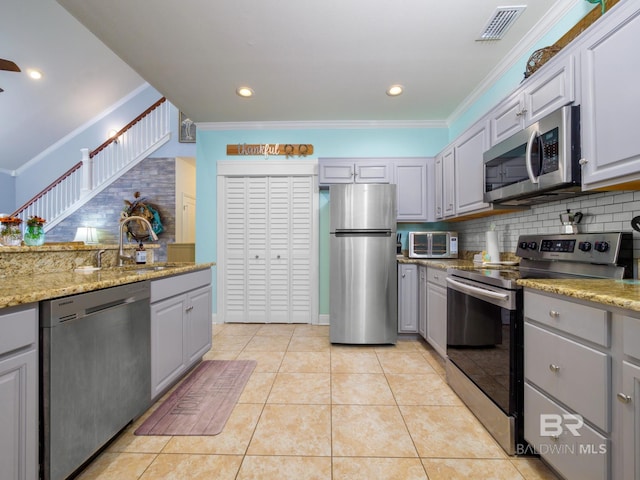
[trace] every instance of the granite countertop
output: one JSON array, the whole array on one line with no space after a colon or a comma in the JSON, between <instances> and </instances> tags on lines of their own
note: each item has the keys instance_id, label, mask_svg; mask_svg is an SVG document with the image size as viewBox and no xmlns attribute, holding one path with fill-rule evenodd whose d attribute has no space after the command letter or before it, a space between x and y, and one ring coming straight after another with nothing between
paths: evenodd
<instances>
[{"instance_id":1,"label":"granite countertop","mask_svg":"<svg viewBox=\"0 0 640 480\"><path fill-rule=\"evenodd\" d=\"M211 268L215 263L156 263L143 265L128 265L124 267L110 267L88 272L66 271L29 275L0 275L0 308L24 304L116 286L146 280L159 278L204 269Z\"/></svg>"},{"instance_id":2,"label":"granite countertop","mask_svg":"<svg viewBox=\"0 0 640 480\"><path fill-rule=\"evenodd\" d=\"M467 269L475 267L471 260L459 259L421 259L409 258L402 255L398 255L397 258L398 263L424 265L430 267L438 268L444 270L451 268Z\"/></svg>"},{"instance_id":3,"label":"granite countertop","mask_svg":"<svg viewBox=\"0 0 640 480\"><path fill-rule=\"evenodd\" d=\"M640 312L640 281L636 280L587 279L522 279L517 281L518 285L546 292L554 293L578 299L590 301Z\"/></svg>"}]
</instances>

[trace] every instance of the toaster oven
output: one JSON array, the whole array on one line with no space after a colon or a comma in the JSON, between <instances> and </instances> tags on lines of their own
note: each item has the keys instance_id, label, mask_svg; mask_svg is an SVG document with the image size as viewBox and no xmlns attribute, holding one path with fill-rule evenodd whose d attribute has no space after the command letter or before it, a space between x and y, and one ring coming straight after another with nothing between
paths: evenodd
<instances>
[{"instance_id":1,"label":"toaster oven","mask_svg":"<svg viewBox=\"0 0 640 480\"><path fill-rule=\"evenodd\" d=\"M422 232L409 232L408 245L408 256L411 258L458 258L458 239L457 232L447 231L424 231Z\"/></svg>"}]
</instances>

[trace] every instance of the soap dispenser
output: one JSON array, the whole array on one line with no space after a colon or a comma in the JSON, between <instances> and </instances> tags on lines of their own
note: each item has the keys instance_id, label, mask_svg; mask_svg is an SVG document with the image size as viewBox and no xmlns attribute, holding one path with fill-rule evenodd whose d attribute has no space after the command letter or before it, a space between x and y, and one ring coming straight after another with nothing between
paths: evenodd
<instances>
[{"instance_id":1,"label":"soap dispenser","mask_svg":"<svg viewBox=\"0 0 640 480\"><path fill-rule=\"evenodd\" d=\"M138 247L136 250L135 254L136 264L146 264L147 258L146 253L147 255L147 253L142 243L143 242L140 242Z\"/></svg>"}]
</instances>

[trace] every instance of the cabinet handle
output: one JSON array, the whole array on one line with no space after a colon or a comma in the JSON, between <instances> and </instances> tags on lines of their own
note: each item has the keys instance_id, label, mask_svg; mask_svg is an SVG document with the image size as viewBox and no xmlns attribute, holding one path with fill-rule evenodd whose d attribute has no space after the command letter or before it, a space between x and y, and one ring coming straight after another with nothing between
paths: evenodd
<instances>
[{"instance_id":1,"label":"cabinet handle","mask_svg":"<svg viewBox=\"0 0 640 480\"><path fill-rule=\"evenodd\" d=\"M259 259L259 255L255 255L255 259Z\"/></svg>"},{"instance_id":2,"label":"cabinet handle","mask_svg":"<svg viewBox=\"0 0 640 480\"><path fill-rule=\"evenodd\" d=\"M436 280L440 279L439 278L439 276L434 274L433 278Z\"/></svg>"},{"instance_id":3,"label":"cabinet handle","mask_svg":"<svg viewBox=\"0 0 640 480\"><path fill-rule=\"evenodd\" d=\"M617 393L616 398L621 402L627 404L631 403L632 399L632 397L627 395L623 393Z\"/></svg>"},{"instance_id":4,"label":"cabinet handle","mask_svg":"<svg viewBox=\"0 0 640 480\"><path fill-rule=\"evenodd\" d=\"M403 278L405 278L406 273L405 275L403 272L402 277Z\"/></svg>"},{"instance_id":5,"label":"cabinet handle","mask_svg":"<svg viewBox=\"0 0 640 480\"><path fill-rule=\"evenodd\" d=\"M585 158L581 158L578 163L582 166L582 165L586 165L587 164L589 160Z\"/></svg>"},{"instance_id":6,"label":"cabinet handle","mask_svg":"<svg viewBox=\"0 0 640 480\"><path fill-rule=\"evenodd\" d=\"M560 314L558 311L552 310L550 311L549 312L549 316L552 318L559 318Z\"/></svg>"},{"instance_id":7,"label":"cabinet handle","mask_svg":"<svg viewBox=\"0 0 640 480\"><path fill-rule=\"evenodd\" d=\"M187 307L185 311L188 312L192 311L194 307L192 306L188 306L190 307Z\"/></svg>"},{"instance_id":8,"label":"cabinet handle","mask_svg":"<svg viewBox=\"0 0 640 480\"><path fill-rule=\"evenodd\" d=\"M560 366L555 364L550 364L549 367L550 371L556 373L560 370Z\"/></svg>"},{"instance_id":9,"label":"cabinet handle","mask_svg":"<svg viewBox=\"0 0 640 480\"><path fill-rule=\"evenodd\" d=\"M277 255L277 259L280 259L282 257L279 255Z\"/></svg>"}]
</instances>

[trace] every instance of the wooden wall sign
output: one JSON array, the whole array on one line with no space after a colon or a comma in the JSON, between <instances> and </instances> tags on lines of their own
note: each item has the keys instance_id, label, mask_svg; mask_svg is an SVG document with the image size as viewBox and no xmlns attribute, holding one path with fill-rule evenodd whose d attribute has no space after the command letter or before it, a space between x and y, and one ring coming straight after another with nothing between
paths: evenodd
<instances>
[{"instance_id":1,"label":"wooden wall sign","mask_svg":"<svg viewBox=\"0 0 640 480\"><path fill-rule=\"evenodd\" d=\"M242 155L253 156L258 155L267 158L270 156L281 156L283 155L287 157L295 156L302 157L313 154L313 144L227 144L227 155Z\"/></svg>"}]
</instances>

